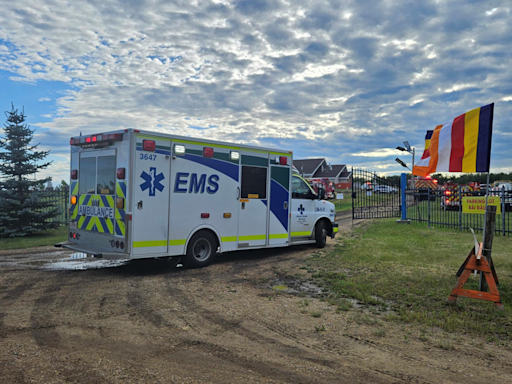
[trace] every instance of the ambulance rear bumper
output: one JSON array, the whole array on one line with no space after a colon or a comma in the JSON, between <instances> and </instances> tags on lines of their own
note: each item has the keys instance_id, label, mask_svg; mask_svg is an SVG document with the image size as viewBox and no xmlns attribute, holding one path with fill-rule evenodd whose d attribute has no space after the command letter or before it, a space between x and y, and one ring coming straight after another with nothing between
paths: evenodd
<instances>
[{"instance_id":1,"label":"ambulance rear bumper","mask_svg":"<svg viewBox=\"0 0 512 384\"><path fill-rule=\"evenodd\" d=\"M54 244L55 247L60 248L65 248L79 252L86 253L86 254L97 258L114 259L129 259L129 254L120 253L106 252L102 250L96 250L91 248L85 249L79 246L75 243L70 241L65 241L63 242Z\"/></svg>"}]
</instances>

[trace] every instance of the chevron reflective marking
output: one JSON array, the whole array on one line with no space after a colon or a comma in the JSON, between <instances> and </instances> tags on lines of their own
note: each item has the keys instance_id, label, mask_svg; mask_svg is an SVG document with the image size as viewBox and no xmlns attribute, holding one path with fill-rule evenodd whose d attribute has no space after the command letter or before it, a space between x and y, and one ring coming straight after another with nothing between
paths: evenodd
<instances>
[{"instance_id":1,"label":"chevron reflective marking","mask_svg":"<svg viewBox=\"0 0 512 384\"><path fill-rule=\"evenodd\" d=\"M115 226L114 231L115 229L115 235L121 236L125 236L125 209L119 209L115 205ZM126 203L126 183L122 181L117 181L116 186L116 197L125 199L125 205Z\"/></svg>"},{"instance_id":2,"label":"chevron reflective marking","mask_svg":"<svg viewBox=\"0 0 512 384\"><path fill-rule=\"evenodd\" d=\"M103 210L100 208L114 208L114 197L110 195L83 195L79 197L79 207L76 214L81 213L79 218L77 228L95 232L113 234L115 229L114 218L114 214L113 210Z\"/></svg>"}]
</instances>

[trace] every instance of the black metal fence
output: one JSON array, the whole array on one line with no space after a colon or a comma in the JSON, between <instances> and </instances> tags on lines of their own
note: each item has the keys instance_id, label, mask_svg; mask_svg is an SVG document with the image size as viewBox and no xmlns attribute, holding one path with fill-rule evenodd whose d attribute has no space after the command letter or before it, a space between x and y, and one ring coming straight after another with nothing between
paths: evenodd
<instances>
[{"instance_id":1,"label":"black metal fence","mask_svg":"<svg viewBox=\"0 0 512 384\"><path fill-rule=\"evenodd\" d=\"M401 194L400 183L379 177L375 172L362 169L352 168L352 211L353 219L362 219L381 218L400 217L401 213Z\"/></svg>"},{"instance_id":2,"label":"black metal fence","mask_svg":"<svg viewBox=\"0 0 512 384\"><path fill-rule=\"evenodd\" d=\"M69 188L60 188L62 189L51 190L37 191L37 198L43 200L48 203L48 207L42 210L44 211L48 211L52 209L52 207L57 207L60 213L55 217L49 220L51 222L58 222L64 225L68 223L69 213Z\"/></svg>"},{"instance_id":3,"label":"black metal fence","mask_svg":"<svg viewBox=\"0 0 512 384\"><path fill-rule=\"evenodd\" d=\"M448 189L432 189L428 188L413 190L408 188L405 192L407 204L407 219L418 222L426 223L429 227L446 228L455 228L461 230L469 230L469 228L482 231L484 227L484 214L468 213L463 213L463 208L461 202L463 197L481 197L485 196L485 191L465 191L459 186L458 188ZM507 191L503 189L500 191L490 191L488 196L495 196L500 197L500 202L501 214L496 215L496 221L495 234L504 236L512 234L512 212L511 208L512 200L512 191Z\"/></svg>"}]
</instances>

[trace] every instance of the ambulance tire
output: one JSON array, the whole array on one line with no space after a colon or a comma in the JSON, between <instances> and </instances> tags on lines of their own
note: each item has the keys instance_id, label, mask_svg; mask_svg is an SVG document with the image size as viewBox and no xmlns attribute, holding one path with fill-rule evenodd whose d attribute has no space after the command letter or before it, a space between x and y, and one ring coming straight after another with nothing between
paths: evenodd
<instances>
[{"instance_id":1,"label":"ambulance tire","mask_svg":"<svg viewBox=\"0 0 512 384\"><path fill-rule=\"evenodd\" d=\"M217 250L217 242L214 236L208 231L202 230L193 235L188 244L186 255L186 264L192 268L200 268L208 266L214 261Z\"/></svg>"},{"instance_id":2,"label":"ambulance tire","mask_svg":"<svg viewBox=\"0 0 512 384\"><path fill-rule=\"evenodd\" d=\"M327 234L327 230L326 225L323 220L316 223L315 228L315 234L316 246L319 248L324 248L326 244Z\"/></svg>"}]
</instances>

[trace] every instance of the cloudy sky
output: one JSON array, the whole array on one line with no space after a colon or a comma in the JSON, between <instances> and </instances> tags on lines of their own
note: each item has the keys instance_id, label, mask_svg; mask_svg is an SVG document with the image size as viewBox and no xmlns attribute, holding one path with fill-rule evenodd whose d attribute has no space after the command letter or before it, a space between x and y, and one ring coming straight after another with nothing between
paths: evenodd
<instances>
[{"instance_id":1,"label":"cloudy sky","mask_svg":"<svg viewBox=\"0 0 512 384\"><path fill-rule=\"evenodd\" d=\"M205 1L20 0L2 3L0 15L0 109L9 110L11 101L19 108L23 106L42 148L51 150L54 163L47 173L57 181L69 178L69 137L129 127L293 150L295 158L325 157L332 163L366 168L384 173L399 173L403 169L394 160L398 155L410 165L411 155L393 149L406 139L422 153L425 131L471 109L494 102L495 112L491 170L512 172L510 115L512 104L512 4L511 0L461 1L369 1L277 0Z\"/></svg>"}]
</instances>

